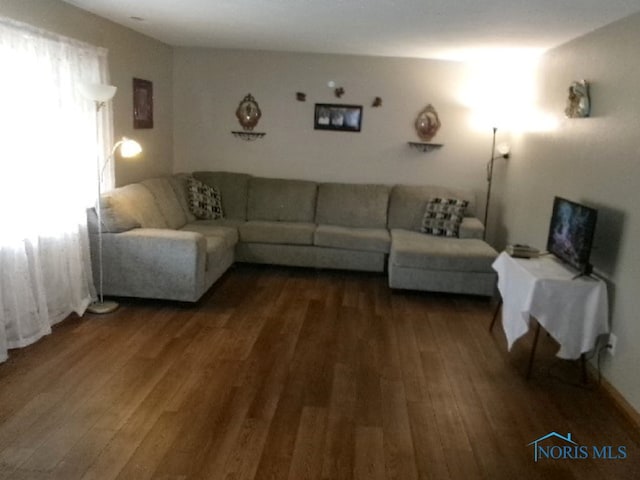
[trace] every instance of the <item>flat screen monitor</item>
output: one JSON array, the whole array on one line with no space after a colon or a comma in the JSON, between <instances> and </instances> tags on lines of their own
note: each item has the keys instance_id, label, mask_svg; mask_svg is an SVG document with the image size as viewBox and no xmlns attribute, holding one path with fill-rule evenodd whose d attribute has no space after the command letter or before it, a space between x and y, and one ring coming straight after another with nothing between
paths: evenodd
<instances>
[{"instance_id":1,"label":"flat screen monitor","mask_svg":"<svg viewBox=\"0 0 640 480\"><path fill-rule=\"evenodd\" d=\"M589 262L597 216L597 210L560 197L555 197L548 236L547 250L566 263L583 273L587 274L591 272L591 266Z\"/></svg>"}]
</instances>

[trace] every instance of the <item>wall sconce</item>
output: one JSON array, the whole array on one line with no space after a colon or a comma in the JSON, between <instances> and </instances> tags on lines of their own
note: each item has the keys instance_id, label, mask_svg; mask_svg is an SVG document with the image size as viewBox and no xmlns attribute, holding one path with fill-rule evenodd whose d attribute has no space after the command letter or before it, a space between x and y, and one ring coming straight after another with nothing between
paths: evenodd
<instances>
[{"instance_id":1,"label":"wall sconce","mask_svg":"<svg viewBox=\"0 0 640 480\"><path fill-rule=\"evenodd\" d=\"M485 207L483 240L485 240L488 227L487 223L489 210L492 182L494 161L499 158L508 159L510 156L510 146L504 143L499 145L497 148L499 155L496 155L496 139L497 127L493 127L492 149L490 161L487 164L487 193Z\"/></svg>"}]
</instances>

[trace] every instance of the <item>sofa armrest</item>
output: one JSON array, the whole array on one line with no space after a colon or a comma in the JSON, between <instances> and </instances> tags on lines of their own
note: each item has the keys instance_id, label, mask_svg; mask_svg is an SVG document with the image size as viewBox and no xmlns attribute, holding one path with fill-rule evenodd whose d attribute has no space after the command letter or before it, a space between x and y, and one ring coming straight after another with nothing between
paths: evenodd
<instances>
[{"instance_id":1,"label":"sofa armrest","mask_svg":"<svg viewBox=\"0 0 640 480\"><path fill-rule=\"evenodd\" d=\"M482 239L484 232L484 226L482 222L478 219L474 217L465 217L462 222L460 226L459 235L460 238Z\"/></svg>"},{"instance_id":2,"label":"sofa armrest","mask_svg":"<svg viewBox=\"0 0 640 480\"><path fill-rule=\"evenodd\" d=\"M206 239L201 233L165 229L140 228L114 234L110 233L103 234L103 255L104 293L109 295L154 298L162 298L187 301L195 301L201 294L205 279L206 257ZM97 261L94 257L94 275L97 275ZM92 244L97 244L97 235L92 235ZM91 252L97 252L94 247Z\"/></svg>"}]
</instances>

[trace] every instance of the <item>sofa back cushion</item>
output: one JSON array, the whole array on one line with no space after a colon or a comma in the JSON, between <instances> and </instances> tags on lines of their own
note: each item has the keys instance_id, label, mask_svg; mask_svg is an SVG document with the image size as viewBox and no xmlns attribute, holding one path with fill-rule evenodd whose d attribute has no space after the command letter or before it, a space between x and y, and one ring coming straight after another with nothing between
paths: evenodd
<instances>
[{"instance_id":1,"label":"sofa back cushion","mask_svg":"<svg viewBox=\"0 0 640 480\"><path fill-rule=\"evenodd\" d=\"M309 181L255 177L249 181L248 207L247 216L248 220L260 220L294 222L313 222L315 213L317 192L317 183Z\"/></svg>"},{"instance_id":2,"label":"sofa back cushion","mask_svg":"<svg viewBox=\"0 0 640 480\"><path fill-rule=\"evenodd\" d=\"M119 233L131 230L140 227L140 223L125 212L121 211L117 211L112 207L111 198L103 196L100 201L101 221L102 226L101 230L105 233ZM87 208L87 221L88 231L93 234L98 233L98 217L95 207Z\"/></svg>"},{"instance_id":3,"label":"sofa back cushion","mask_svg":"<svg viewBox=\"0 0 640 480\"><path fill-rule=\"evenodd\" d=\"M188 200L188 193L187 188L189 179L193 178L190 174L182 173L178 173L169 177L169 181L174 191L185 216L187 224L193 222L197 219L190 210Z\"/></svg>"},{"instance_id":4,"label":"sofa back cushion","mask_svg":"<svg viewBox=\"0 0 640 480\"><path fill-rule=\"evenodd\" d=\"M140 183L135 183L112 190L104 195L109 198L109 200L115 216L121 214L125 217L132 217L144 228L168 228L168 224L156 203L154 196L148 188Z\"/></svg>"},{"instance_id":5,"label":"sofa back cushion","mask_svg":"<svg viewBox=\"0 0 640 480\"><path fill-rule=\"evenodd\" d=\"M142 181L141 184L145 186L151 192L160 211L167 223L169 228L176 229L182 228L187 222L187 218L181 206L177 196L169 180L169 177L162 177L160 178L155 178Z\"/></svg>"},{"instance_id":6,"label":"sofa back cushion","mask_svg":"<svg viewBox=\"0 0 640 480\"><path fill-rule=\"evenodd\" d=\"M387 224L387 211L390 187L385 185L375 184L359 184L325 183L319 185L316 215L315 220L317 224L322 224L363 228L385 228Z\"/></svg>"},{"instance_id":7,"label":"sofa back cushion","mask_svg":"<svg viewBox=\"0 0 640 480\"><path fill-rule=\"evenodd\" d=\"M248 187L250 175L240 173L215 171L199 171L193 173L193 177L210 186L217 188L220 193L223 211L225 218L243 220L247 220L247 209Z\"/></svg>"},{"instance_id":8,"label":"sofa back cushion","mask_svg":"<svg viewBox=\"0 0 640 480\"><path fill-rule=\"evenodd\" d=\"M454 198L468 201L465 211L465 216L475 216L475 194L470 190L430 186L395 185L392 189L389 202L388 225L388 229L403 229L417 231L421 230L422 222L425 212L426 206L430 199L435 197L446 198Z\"/></svg>"}]
</instances>

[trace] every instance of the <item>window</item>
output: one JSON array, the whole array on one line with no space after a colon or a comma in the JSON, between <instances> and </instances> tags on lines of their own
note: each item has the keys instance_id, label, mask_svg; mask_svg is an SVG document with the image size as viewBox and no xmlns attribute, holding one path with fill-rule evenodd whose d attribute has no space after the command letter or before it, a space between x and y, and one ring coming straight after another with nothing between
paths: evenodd
<instances>
[{"instance_id":1,"label":"window","mask_svg":"<svg viewBox=\"0 0 640 480\"><path fill-rule=\"evenodd\" d=\"M94 105L80 96L77 85L82 81L107 82L106 50L53 34L7 19L0 18L0 106L0 142L2 149L0 160L0 337L0 360L6 357L6 348L20 347L31 343L50 331L50 326L74 311L82 314L94 293L91 271L86 223L86 208L95 201L97 144L111 145L111 108L104 109L103 118L96 120ZM96 143L96 131L100 132Z\"/></svg>"}]
</instances>

